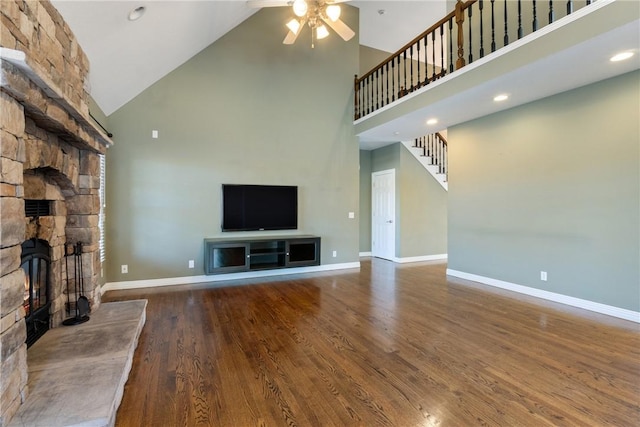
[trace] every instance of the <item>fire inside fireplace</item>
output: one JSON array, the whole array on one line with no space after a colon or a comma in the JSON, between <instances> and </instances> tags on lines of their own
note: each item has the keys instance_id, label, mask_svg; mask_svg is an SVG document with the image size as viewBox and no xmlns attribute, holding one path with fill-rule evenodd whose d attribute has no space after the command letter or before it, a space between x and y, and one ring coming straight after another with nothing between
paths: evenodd
<instances>
[{"instance_id":1,"label":"fire inside fireplace","mask_svg":"<svg viewBox=\"0 0 640 427\"><path fill-rule=\"evenodd\" d=\"M45 241L38 239L32 239L25 241L22 245L22 251L21 266L25 272L25 283L23 303L27 328L27 338L26 343L28 348L34 343L49 329L50 323L50 288L49 284L50 276L50 247Z\"/></svg>"}]
</instances>

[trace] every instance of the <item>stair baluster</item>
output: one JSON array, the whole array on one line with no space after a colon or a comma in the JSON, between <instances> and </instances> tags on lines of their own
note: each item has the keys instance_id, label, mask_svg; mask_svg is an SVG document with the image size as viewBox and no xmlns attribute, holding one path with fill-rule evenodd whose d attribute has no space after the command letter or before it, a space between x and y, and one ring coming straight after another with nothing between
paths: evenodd
<instances>
[{"instance_id":1,"label":"stair baluster","mask_svg":"<svg viewBox=\"0 0 640 427\"><path fill-rule=\"evenodd\" d=\"M473 61L472 38L473 31L472 33L472 7L470 7L466 10L468 10L468 34L469 42L468 46L469 46L468 62L470 65Z\"/></svg>"},{"instance_id":2,"label":"stair baluster","mask_svg":"<svg viewBox=\"0 0 640 427\"><path fill-rule=\"evenodd\" d=\"M483 0L479 0L480 23L480 58L484 58L484 37L483 32L484 34L483 23Z\"/></svg>"},{"instance_id":3,"label":"stair baluster","mask_svg":"<svg viewBox=\"0 0 640 427\"><path fill-rule=\"evenodd\" d=\"M508 45L509 43L508 28L508 15L507 4L507 0L504 0L504 42L503 47Z\"/></svg>"}]
</instances>

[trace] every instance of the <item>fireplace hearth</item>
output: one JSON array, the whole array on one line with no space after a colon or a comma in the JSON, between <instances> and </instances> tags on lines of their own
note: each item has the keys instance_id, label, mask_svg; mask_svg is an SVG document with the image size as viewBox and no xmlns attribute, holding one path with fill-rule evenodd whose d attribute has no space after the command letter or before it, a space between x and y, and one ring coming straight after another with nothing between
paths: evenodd
<instances>
[{"instance_id":1,"label":"fireplace hearth","mask_svg":"<svg viewBox=\"0 0 640 427\"><path fill-rule=\"evenodd\" d=\"M23 307L25 311L25 319L27 331L26 343L28 348L34 343L50 328L50 313L49 313L51 302L50 297L51 293L50 288L50 266L51 262L50 253L50 246L43 240L34 238L23 242L22 249L21 266L25 273L25 285L23 301Z\"/></svg>"}]
</instances>

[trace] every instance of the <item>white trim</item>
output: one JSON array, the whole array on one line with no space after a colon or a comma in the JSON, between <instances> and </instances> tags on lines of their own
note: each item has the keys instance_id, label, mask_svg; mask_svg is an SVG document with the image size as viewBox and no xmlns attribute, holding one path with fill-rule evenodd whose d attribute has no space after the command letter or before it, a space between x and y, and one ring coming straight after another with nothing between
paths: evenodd
<instances>
[{"instance_id":1,"label":"white trim","mask_svg":"<svg viewBox=\"0 0 640 427\"><path fill-rule=\"evenodd\" d=\"M291 268L255 271L214 275L204 275L142 280L115 282L107 282L102 288L102 293L113 290L139 289L142 288L157 287L192 284L254 278L287 275L294 274L318 272L345 269L360 268L360 262L329 264L317 266Z\"/></svg>"},{"instance_id":2,"label":"white trim","mask_svg":"<svg viewBox=\"0 0 640 427\"><path fill-rule=\"evenodd\" d=\"M463 272L451 269L447 269L447 275L473 281L492 286L548 300L591 311L635 322L640 324L640 312L625 309L565 295L520 285L500 280Z\"/></svg>"},{"instance_id":3,"label":"white trim","mask_svg":"<svg viewBox=\"0 0 640 427\"><path fill-rule=\"evenodd\" d=\"M393 261L397 263L408 263L426 261L444 260L448 259L448 254L436 254L434 255L415 256L411 257L394 257Z\"/></svg>"},{"instance_id":4,"label":"white trim","mask_svg":"<svg viewBox=\"0 0 640 427\"><path fill-rule=\"evenodd\" d=\"M370 257L372 256L372 252L359 252L359 256L362 257Z\"/></svg>"}]
</instances>

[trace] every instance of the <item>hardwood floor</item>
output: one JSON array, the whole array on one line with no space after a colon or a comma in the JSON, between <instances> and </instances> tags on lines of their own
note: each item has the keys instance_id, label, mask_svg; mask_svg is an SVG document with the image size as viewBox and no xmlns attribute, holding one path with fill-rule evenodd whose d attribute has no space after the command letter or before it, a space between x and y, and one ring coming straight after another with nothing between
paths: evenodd
<instances>
[{"instance_id":1,"label":"hardwood floor","mask_svg":"<svg viewBox=\"0 0 640 427\"><path fill-rule=\"evenodd\" d=\"M147 317L115 426L471 426L640 426L640 328L637 324L528 297L458 279L446 281L445 264L395 264L378 259L363 260L361 269L228 283L223 287L193 285L106 293L102 301L148 298Z\"/></svg>"}]
</instances>

